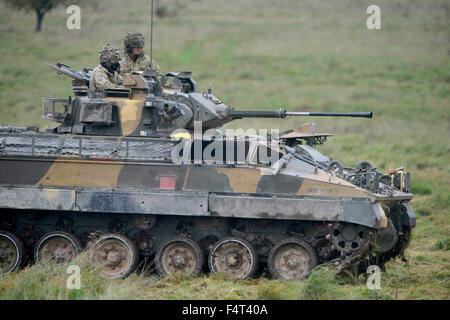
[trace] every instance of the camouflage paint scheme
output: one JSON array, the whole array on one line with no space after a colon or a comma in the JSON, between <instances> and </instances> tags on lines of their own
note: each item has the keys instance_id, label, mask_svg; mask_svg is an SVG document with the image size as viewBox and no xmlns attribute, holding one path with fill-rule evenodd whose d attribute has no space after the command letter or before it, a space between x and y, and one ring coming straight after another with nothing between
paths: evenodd
<instances>
[{"instance_id":1,"label":"camouflage paint scheme","mask_svg":"<svg viewBox=\"0 0 450 320\"><path fill-rule=\"evenodd\" d=\"M332 176L319 170L316 174L312 169L309 173L289 165L276 175L272 175L271 168L250 166L230 167L217 165L189 166L179 166L169 163L148 163L110 160L106 161L73 159L13 159L1 158L0 185L19 185L25 188L0 187L0 206L4 208L98 212L132 213L141 214L166 214L185 215L187 210L196 215L228 217L285 219L327 221L343 221L352 222L375 228L383 227L386 222L386 216L379 204L382 199L337 177ZM112 197L115 193L120 193L120 197ZM354 215L354 211L358 211L359 215ZM170 201L170 197L177 201Z\"/></svg>"}]
</instances>

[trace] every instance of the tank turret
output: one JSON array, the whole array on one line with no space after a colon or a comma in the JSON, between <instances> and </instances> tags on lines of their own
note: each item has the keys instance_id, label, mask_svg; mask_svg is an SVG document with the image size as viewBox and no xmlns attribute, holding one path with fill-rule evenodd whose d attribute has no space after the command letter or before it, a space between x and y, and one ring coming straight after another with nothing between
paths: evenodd
<instances>
[{"instance_id":1,"label":"tank turret","mask_svg":"<svg viewBox=\"0 0 450 320\"><path fill-rule=\"evenodd\" d=\"M204 93L198 92L197 84L192 78L192 72L169 73L159 79L153 69L124 76L123 88L109 89L102 93L94 93L89 90L89 78L91 70L87 69L77 72L73 71L65 64L49 65L54 69L72 78L73 96L68 99L44 99L44 118L61 124L60 127L48 129L61 134L116 136L131 136L166 137L178 129L194 130L194 122L200 122L203 130L218 128L231 121L247 118L278 118L283 119L289 117L310 116L356 117L372 118L372 113L335 113L289 112L284 109L269 111L241 111L225 104L213 94L211 89Z\"/></svg>"}]
</instances>

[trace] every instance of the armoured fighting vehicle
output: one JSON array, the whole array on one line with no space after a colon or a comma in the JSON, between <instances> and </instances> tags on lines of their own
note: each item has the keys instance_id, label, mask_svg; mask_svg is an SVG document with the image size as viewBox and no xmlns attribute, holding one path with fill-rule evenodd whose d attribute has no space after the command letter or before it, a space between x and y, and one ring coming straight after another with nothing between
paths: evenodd
<instances>
[{"instance_id":1,"label":"armoured fighting vehicle","mask_svg":"<svg viewBox=\"0 0 450 320\"><path fill-rule=\"evenodd\" d=\"M402 255L415 225L415 215L410 205L409 174L402 168L383 174L365 160L353 169L321 154L314 146L325 142L329 134L318 133L314 123L280 135L230 137L217 128L228 122L249 117L283 118L291 116L350 116L371 118L372 114L331 114L278 111L238 111L219 100L211 91L200 93L190 72L168 73L159 79L153 69L126 75L123 87L96 94L89 90L90 70L74 71L60 63L50 67L72 78L73 95L67 99L43 99L43 117L58 124L40 133L39 128L0 127L0 272L4 274L17 270L27 262L45 260L49 263L68 262L88 246L92 262L101 264L105 275L120 279L132 273L143 259L152 260L161 276L181 272L191 276L200 272L226 273L233 278L249 278L262 266L267 266L273 278L304 279L317 264L332 263L339 269L376 263L382 266L388 260Z\"/></svg>"}]
</instances>

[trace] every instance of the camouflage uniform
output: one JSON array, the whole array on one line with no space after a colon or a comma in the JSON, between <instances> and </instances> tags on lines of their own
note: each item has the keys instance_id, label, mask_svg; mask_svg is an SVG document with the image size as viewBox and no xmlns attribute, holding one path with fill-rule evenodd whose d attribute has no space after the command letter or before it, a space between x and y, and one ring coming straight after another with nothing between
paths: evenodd
<instances>
[{"instance_id":1,"label":"camouflage uniform","mask_svg":"<svg viewBox=\"0 0 450 320\"><path fill-rule=\"evenodd\" d=\"M119 63L122 57L122 55L119 49L108 45L103 47L99 54L99 59L101 64L96 67L93 72L90 79L90 90L93 92L102 92L106 89L122 88L121 87L123 79L117 72L111 72L106 69L101 63Z\"/></svg>"},{"instance_id":2,"label":"camouflage uniform","mask_svg":"<svg viewBox=\"0 0 450 320\"><path fill-rule=\"evenodd\" d=\"M150 62L151 60L149 56L145 55L140 56L135 62L132 59L128 53L126 53L125 56L120 62L121 67L120 68L120 72L122 75L127 73L131 73L135 71L143 71L148 68L150 68ZM151 68L155 69L157 70L157 74L160 75L160 69L158 65L156 64L154 60L153 59Z\"/></svg>"},{"instance_id":3,"label":"camouflage uniform","mask_svg":"<svg viewBox=\"0 0 450 320\"><path fill-rule=\"evenodd\" d=\"M135 71L143 71L148 68L156 69L158 75L160 75L160 69L158 65L148 56L144 55L139 56L135 61L131 58L131 54L132 48L143 48L145 44L144 36L140 33L127 33L127 34L124 40L125 52L124 58L120 62L121 67L119 72L122 74L131 73Z\"/></svg>"}]
</instances>

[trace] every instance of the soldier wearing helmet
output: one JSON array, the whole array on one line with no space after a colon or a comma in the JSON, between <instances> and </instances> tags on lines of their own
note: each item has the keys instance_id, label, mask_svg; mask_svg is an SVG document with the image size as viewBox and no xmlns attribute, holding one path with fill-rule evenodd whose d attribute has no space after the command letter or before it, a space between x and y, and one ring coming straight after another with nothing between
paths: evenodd
<instances>
[{"instance_id":1,"label":"soldier wearing helmet","mask_svg":"<svg viewBox=\"0 0 450 320\"><path fill-rule=\"evenodd\" d=\"M145 43L144 37L142 33L127 33L127 34L124 40L125 52L124 58L120 62L121 67L120 71L122 75L127 73L131 73L135 71L143 71L148 68L156 69L158 75L160 75L160 71L159 67L151 58L144 54L143 50Z\"/></svg>"},{"instance_id":2,"label":"soldier wearing helmet","mask_svg":"<svg viewBox=\"0 0 450 320\"><path fill-rule=\"evenodd\" d=\"M90 81L90 90L93 92L102 92L108 89L120 88L123 80L119 73L120 67L120 61L122 57L122 53L119 49L108 44L101 49L99 56L100 63L94 70L91 76Z\"/></svg>"}]
</instances>

